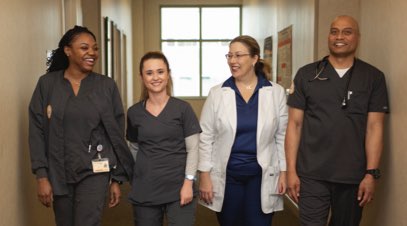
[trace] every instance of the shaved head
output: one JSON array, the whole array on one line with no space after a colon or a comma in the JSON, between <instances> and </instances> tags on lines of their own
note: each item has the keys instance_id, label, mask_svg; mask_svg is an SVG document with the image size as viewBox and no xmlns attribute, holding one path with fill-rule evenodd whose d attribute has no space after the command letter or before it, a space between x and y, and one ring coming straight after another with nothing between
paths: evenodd
<instances>
[{"instance_id":1,"label":"shaved head","mask_svg":"<svg viewBox=\"0 0 407 226\"><path fill-rule=\"evenodd\" d=\"M347 15L342 15L335 17L331 24L331 28L337 23L343 21L345 21L349 23L356 32L358 36L359 35L360 35L359 25L357 21L352 17Z\"/></svg>"},{"instance_id":2,"label":"shaved head","mask_svg":"<svg viewBox=\"0 0 407 226\"><path fill-rule=\"evenodd\" d=\"M331 24L329 33L328 38L328 45L330 52L330 56L338 58L347 58L353 62L353 59L355 55L356 50L358 46L360 35L358 22L352 17L346 15L342 15L336 17Z\"/></svg>"}]
</instances>

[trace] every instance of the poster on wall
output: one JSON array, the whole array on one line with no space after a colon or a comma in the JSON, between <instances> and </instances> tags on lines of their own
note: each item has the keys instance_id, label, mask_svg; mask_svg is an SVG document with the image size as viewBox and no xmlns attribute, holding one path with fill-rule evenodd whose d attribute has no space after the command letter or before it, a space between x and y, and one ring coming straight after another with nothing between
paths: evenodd
<instances>
[{"instance_id":1,"label":"poster on wall","mask_svg":"<svg viewBox=\"0 0 407 226\"><path fill-rule=\"evenodd\" d=\"M104 63L103 61L104 69L103 74L107 75L109 77L113 77L112 70L112 44L111 40L112 36L111 29L111 22L109 18L108 17L104 17L103 30L104 34L103 37L104 38L103 42L104 56L103 54Z\"/></svg>"},{"instance_id":2,"label":"poster on wall","mask_svg":"<svg viewBox=\"0 0 407 226\"><path fill-rule=\"evenodd\" d=\"M272 40L272 36L268 36L270 37L265 38L264 43L263 60L264 58L265 68L267 72L268 70L268 74L269 78L272 78L272 49L273 45Z\"/></svg>"},{"instance_id":3,"label":"poster on wall","mask_svg":"<svg viewBox=\"0 0 407 226\"><path fill-rule=\"evenodd\" d=\"M292 25L290 25L290 26L278 32L278 42L277 65L277 83L281 85L286 89L289 89L291 84L292 78Z\"/></svg>"}]
</instances>

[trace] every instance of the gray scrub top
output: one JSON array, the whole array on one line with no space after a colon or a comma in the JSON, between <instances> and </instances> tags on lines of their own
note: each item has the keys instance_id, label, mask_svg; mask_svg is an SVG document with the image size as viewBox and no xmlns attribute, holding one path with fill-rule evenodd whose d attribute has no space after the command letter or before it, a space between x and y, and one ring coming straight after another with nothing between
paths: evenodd
<instances>
[{"instance_id":1,"label":"gray scrub top","mask_svg":"<svg viewBox=\"0 0 407 226\"><path fill-rule=\"evenodd\" d=\"M77 183L85 177L93 173L91 160L97 158L97 153L96 149L97 145L102 145L103 149L100 153L102 158L106 157L108 152L110 152L109 164L112 166L116 164L116 159L112 157L113 150L105 132L100 116L94 105L88 97L88 95L92 90L94 84L92 83L93 77L89 76L82 80L80 89L76 97L69 83L66 79L66 86L59 92L68 92L69 97L66 104L65 109L63 125L64 127L64 155L66 178L66 183Z\"/></svg>"},{"instance_id":2,"label":"gray scrub top","mask_svg":"<svg viewBox=\"0 0 407 226\"><path fill-rule=\"evenodd\" d=\"M330 78L326 80L314 79L318 62L313 63L300 68L294 80L295 91L288 98L288 105L294 108L303 109L304 117L300 143L297 160L297 171L299 176L336 183L357 184L364 178L366 167L365 142L368 112L388 112L388 97L384 74L376 68L356 58L353 71L349 70L341 79L329 62L321 74L321 78ZM345 92L348 92L348 108L342 108L342 103ZM347 80L351 77L348 88Z\"/></svg>"},{"instance_id":3,"label":"gray scrub top","mask_svg":"<svg viewBox=\"0 0 407 226\"><path fill-rule=\"evenodd\" d=\"M137 155L132 183L132 189L129 195L130 202L137 205L149 206L173 202L180 199L180 190L184 182L185 174L186 159L187 155L185 143L185 138L191 135L201 132L199 122L192 109L187 102L171 97L160 114L156 117L149 113L144 106L144 102L140 102L132 106L128 111L128 118L127 139L132 142L137 142L139 146L139 150Z\"/></svg>"}]
</instances>

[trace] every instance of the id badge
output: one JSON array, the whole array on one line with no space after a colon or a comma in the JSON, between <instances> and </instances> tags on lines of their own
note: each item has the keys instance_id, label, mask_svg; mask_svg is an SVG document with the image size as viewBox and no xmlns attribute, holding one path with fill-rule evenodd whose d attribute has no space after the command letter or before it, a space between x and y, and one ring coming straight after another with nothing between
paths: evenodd
<instances>
[{"instance_id":1,"label":"id badge","mask_svg":"<svg viewBox=\"0 0 407 226\"><path fill-rule=\"evenodd\" d=\"M93 172L95 173L110 172L109 162L108 158L100 158L96 159L93 159L92 162Z\"/></svg>"}]
</instances>

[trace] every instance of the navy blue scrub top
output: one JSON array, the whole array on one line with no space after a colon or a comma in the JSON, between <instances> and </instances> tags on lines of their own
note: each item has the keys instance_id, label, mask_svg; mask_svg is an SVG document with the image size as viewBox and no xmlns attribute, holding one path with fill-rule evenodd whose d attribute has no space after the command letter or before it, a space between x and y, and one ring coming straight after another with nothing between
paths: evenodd
<instances>
[{"instance_id":1,"label":"navy blue scrub top","mask_svg":"<svg viewBox=\"0 0 407 226\"><path fill-rule=\"evenodd\" d=\"M252 96L247 103L245 101L241 95L236 85L233 77L231 77L225 81L222 87L229 87L235 91L237 114L237 125L235 138L227 168L227 173L230 175L256 175L261 174L261 168L257 161L257 147L256 143L258 114L258 94L259 89L265 86L271 86L271 82L267 81L262 75L258 77L258 82Z\"/></svg>"}]
</instances>

